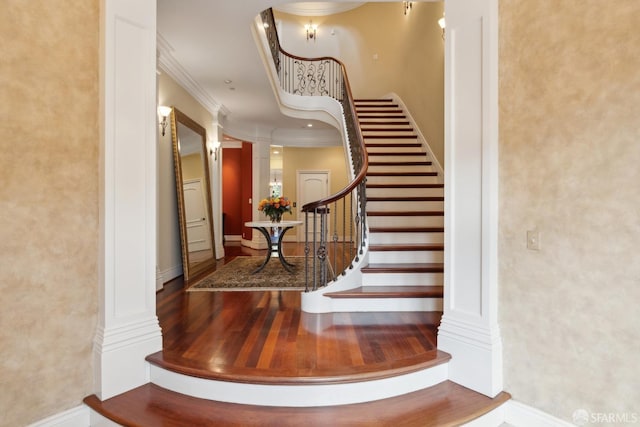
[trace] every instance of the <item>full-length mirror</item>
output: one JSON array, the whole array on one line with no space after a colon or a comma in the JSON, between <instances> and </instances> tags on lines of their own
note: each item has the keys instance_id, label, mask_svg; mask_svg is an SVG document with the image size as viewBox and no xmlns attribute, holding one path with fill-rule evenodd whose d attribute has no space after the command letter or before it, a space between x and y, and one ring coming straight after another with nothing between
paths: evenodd
<instances>
[{"instance_id":1,"label":"full-length mirror","mask_svg":"<svg viewBox=\"0 0 640 427\"><path fill-rule=\"evenodd\" d=\"M215 255L209 171L206 147L206 129L180 111L174 108L171 115L174 158L178 211L182 250L183 269L185 284L192 280L215 264Z\"/></svg>"}]
</instances>

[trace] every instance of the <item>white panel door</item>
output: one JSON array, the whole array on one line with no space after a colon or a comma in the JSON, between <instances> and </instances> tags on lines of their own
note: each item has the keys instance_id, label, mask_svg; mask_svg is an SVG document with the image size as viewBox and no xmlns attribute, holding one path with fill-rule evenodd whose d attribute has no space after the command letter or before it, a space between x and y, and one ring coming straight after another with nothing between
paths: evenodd
<instances>
[{"instance_id":1,"label":"white panel door","mask_svg":"<svg viewBox=\"0 0 640 427\"><path fill-rule=\"evenodd\" d=\"M183 188L187 234L188 251L193 252L207 250L211 249L211 242L209 230L209 221L205 201L205 196L202 185L202 180L191 180L184 183Z\"/></svg>"},{"instance_id":2,"label":"white panel door","mask_svg":"<svg viewBox=\"0 0 640 427\"><path fill-rule=\"evenodd\" d=\"M329 171L298 171L297 187L298 191L297 198L299 211L298 216L301 220L305 221L305 215L302 211L302 207L308 203L322 199L329 196ZM313 241L313 227L314 215L309 214L306 219L309 221L308 228L304 225L299 227L298 236L298 241L304 241L305 228L309 230L309 241ZM320 224L320 217L316 215L315 220L319 232ZM318 234L314 237L319 241L320 235ZM327 234L328 232L328 223L327 225Z\"/></svg>"}]
</instances>

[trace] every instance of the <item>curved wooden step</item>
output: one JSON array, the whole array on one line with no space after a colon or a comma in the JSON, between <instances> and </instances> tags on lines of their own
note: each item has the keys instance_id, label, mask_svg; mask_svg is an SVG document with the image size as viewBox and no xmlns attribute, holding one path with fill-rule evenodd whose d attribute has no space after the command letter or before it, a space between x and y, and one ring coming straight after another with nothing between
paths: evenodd
<instances>
[{"instance_id":1,"label":"curved wooden step","mask_svg":"<svg viewBox=\"0 0 640 427\"><path fill-rule=\"evenodd\" d=\"M343 291L324 293L325 296L332 298L442 298L444 294L443 286L364 286Z\"/></svg>"},{"instance_id":2,"label":"curved wooden step","mask_svg":"<svg viewBox=\"0 0 640 427\"><path fill-rule=\"evenodd\" d=\"M323 427L330 424L335 427L370 426L440 427L466 424L499 407L510 399L510 394L502 392L492 399L448 380L432 387L395 397L366 403L311 408L291 408L233 404L196 398L167 390L152 384L147 384L102 402L94 395L85 398L84 403L95 411L118 424L134 427L147 427L240 426L246 427L269 426L291 427L303 425L307 427Z\"/></svg>"},{"instance_id":3,"label":"curved wooden step","mask_svg":"<svg viewBox=\"0 0 640 427\"><path fill-rule=\"evenodd\" d=\"M418 137L417 135L413 134L409 135L363 135L364 140L369 139L417 139Z\"/></svg>"}]
</instances>

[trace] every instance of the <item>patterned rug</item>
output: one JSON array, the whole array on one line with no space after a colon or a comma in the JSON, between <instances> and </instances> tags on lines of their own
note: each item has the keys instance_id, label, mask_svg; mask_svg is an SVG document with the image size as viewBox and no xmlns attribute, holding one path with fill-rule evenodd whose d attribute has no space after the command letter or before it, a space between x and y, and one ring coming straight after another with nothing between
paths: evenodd
<instances>
[{"instance_id":1,"label":"patterned rug","mask_svg":"<svg viewBox=\"0 0 640 427\"><path fill-rule=\"evenodd\" d=\"M264 262L264 257L256 257L240 256L219 268L190 287L187 291L249 291L272 290L305 290L305 278L304 257L286 257L287 262L294 265L293 274L285 270L278 258L272 257L264 269L256 274L251 273Z\"/></svg>"}]
</instances>

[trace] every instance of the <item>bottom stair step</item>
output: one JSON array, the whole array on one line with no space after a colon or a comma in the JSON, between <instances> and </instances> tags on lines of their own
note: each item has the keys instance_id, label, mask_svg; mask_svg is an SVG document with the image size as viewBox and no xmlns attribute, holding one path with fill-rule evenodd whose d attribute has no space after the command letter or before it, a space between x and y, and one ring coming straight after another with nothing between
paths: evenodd
<instances>
[{"instance_id":1,"label":"bottom stair step","mask_svg":"<svg viewBox=\"0 0 640 427\"><path fill-rule=\"evenodd\" d=\"M308 427L325 426L350 426L359 425L423 427L460 425L478 418L503 404L510 399L510 394L502 392L493 399L449 381L445 381L432 387L395 397L372 402L335 406L309 408L271 407L226 403L196 398L173 392L150 383L101 402L94 394L84 399L85 404L101 415L124 426L139 427L170 426L174 427L211 426L304 426Z\"/></svg>"},{"instance_id":2,"label":"bottom stair step","mask_svg":"<svg viewBox=\"0 0 640 427\"><path fill-rule=\"evenodd\" d=\"M325 293L324 296L334 298L442 298L444 294L443 290L443 286L365 286L343 291Z\"/></svg>"}]
</instances>

